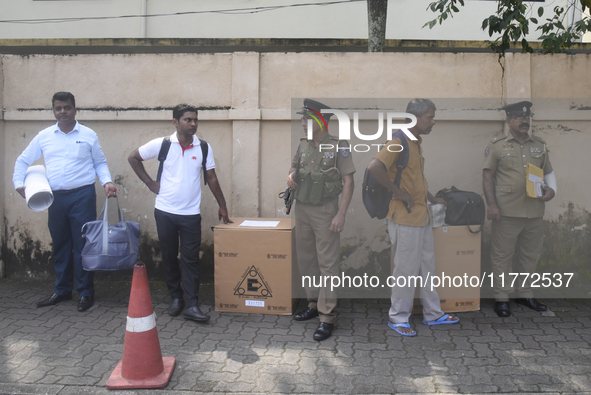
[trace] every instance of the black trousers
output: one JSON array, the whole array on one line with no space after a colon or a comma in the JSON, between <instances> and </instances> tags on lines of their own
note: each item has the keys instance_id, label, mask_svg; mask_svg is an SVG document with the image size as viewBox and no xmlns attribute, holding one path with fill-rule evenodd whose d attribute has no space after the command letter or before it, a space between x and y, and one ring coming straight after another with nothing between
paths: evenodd
<instances>
[{"instance_id":1,"label":"black trousers","mask_svg":"<svg viewBox=\"0 0 591 395\"><path fill-rule=\"evenodd\" d=\"M162 257L162 266L169 293L172 299L181 298L186 294L185 301L187 307L197 306L199 287L199 253L201 241L201 215L176 215L155 209L155 217ZM180 267L178 258L179 246L179 238L181 258Z\"/></svg>"}]
</instances>

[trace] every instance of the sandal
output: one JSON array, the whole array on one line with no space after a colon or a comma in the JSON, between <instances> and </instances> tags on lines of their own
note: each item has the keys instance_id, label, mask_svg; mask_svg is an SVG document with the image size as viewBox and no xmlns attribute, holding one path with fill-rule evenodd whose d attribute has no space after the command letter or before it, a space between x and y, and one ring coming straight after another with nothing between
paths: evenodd
<instances>
[{"instance_id":1,"label":"sandal","mask_svg":"<svg viewBox=\"0 0 591 395\"><path fill-rule=\"evenodd\" d=\"M459 321L459 317L454 320L446 320L451 317L450 316L449 314L444 314L443 316L438 319L434 321L427 322L423 319L423 324L432 326L433 325L452 324L458 323Z\"/></svg>"},{"instance_id":2,"label":"sandal","mask_svg":"<svg viewBox=\"0 0 591 395\"><path fill-rule=\"evenodd\" d=\"M388 326L399 334L403 336L407 336L411 337L416 335L416 333L413 329L413 333L405 333L397 329L397 327L402 327L411 329L409 323L390 323L389 321Z\"/></svg>"}]
</instances>

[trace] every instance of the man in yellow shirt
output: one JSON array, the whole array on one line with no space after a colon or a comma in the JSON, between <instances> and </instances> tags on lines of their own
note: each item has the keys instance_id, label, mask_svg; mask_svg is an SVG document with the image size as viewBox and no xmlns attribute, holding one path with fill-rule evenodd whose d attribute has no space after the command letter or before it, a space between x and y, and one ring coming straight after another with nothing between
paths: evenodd
<instances>
[{"instance_id":1,"label":"man in yellow shirt","mask_svg":"<svg viewBox=\"0 0 591 395\"><path fill-rule=\"evenodd\" d=\"M395 267L392 276L396 278L401 277L408 279L414 276L421 276L420 296L423 309L424 323L428 325L453 324L459 322L459 318L442 313L438 292L427 287L430 277L435 271L435 264L432 222L426 201L445 204L444 199L436 198L429 193L427 181L424 176L424 159L421 145L422 141L421 135L428 135L433 127L436 108L433 102L427 99L414 99L408 104L406 112L416 116L417 124L408 130L415 136L417 140L411 140L404 136L408 140L409 158L408 163L401 175L400 188L393 183L397 172L398 148L390 150L389 145L400 145L401 141L396 138L390 141L386 145L370 163L368 169L375 179L393 193L393 198L390 203L388 217L388 232L393 246L394 262ZM393 286L388 326L403 336L413 336L417 333L411 328L408 322L412 309L415 289L414 282L408 281L406 287Z\"/></svg>"}]
</instances>

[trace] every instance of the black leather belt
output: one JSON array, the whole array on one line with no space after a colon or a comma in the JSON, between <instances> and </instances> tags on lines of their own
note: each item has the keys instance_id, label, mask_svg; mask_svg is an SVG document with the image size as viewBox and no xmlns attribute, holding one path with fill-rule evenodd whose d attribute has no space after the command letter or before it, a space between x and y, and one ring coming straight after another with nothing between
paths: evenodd
<instances>
[{"instance_id":1,"label":"black leather belt","mask_svg":"<svg viewBox=\"0 0 591 395\"><path fill-rule=\"evenodd\" d=\"M55 195L65 195L77 192L90 187L94 187L94 184L90 184L88 185L82 186L77 188L66 190L55 190L51 192Z\"/></svg>"}]
</instances>

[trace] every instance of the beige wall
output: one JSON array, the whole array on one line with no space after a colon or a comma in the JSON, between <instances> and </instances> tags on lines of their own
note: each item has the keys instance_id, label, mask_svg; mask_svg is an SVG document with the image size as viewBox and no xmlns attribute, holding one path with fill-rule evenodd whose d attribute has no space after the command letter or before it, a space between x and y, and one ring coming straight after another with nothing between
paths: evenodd
<instances>
[{"instance_id":1,"label":"beige wall","mask_svg":"<svg viewBox=\"0 0 591 395\"><path fill-rule=\"evenodd\" d=\"M451 185L481 193L481 166L487 141L504 133L503 115L497 110L507 100L534 99L536 133L548 142L558 179L559 194L547 207L548 218L556 218L570 203L591 211L591 176L585 169L587 149L591 144L589 125L591 120L591 80L586 78L591 61L589 55L546 55L507 54L504 74L494 54L410 53L249 53L100 55L55 56L50 55L2 56L3 90L3 119L0 123L0 141L2 147L0 209L5 211L8 249L17 253L27 238L40 241L39 248L48 251L50 240L46 225L46 213L32 213L11 183L14 161L38 131L54 122L50 110L50 98L56 90L70 90L76 95L80 121L98 133L114 179L121 190L121 199L127 218L139 221L144 232L154 239L153 195L137 178L127 163L127 154L152 138L172 133L170 108L183 101L202 107L198 134L212 144L219 178L232 216L285 217L283 203L277 196L285 187L285 180L300 129L299 121L291 122L291 98L314 97L338 104L340 98L401 98L398 111L403 111L407 100L414 97L431 97L438 107L437 123L432 134L424 139L427 178L432 192ZM343 245L356 246L373 237L381 223L369 218L361 203L361 187L363 172L374 153L352 153L356 167L354 199L349 211ZM211 226L217 223L217 206L211 192L205 191L202 206L204 243L212 243ZM376 123L369 118L362 122L362 130L373 130ZM155 174L157 163L149 163L148 170ZM334 120L329 128L337 133Z\"/></svg>"}]
</instances>

